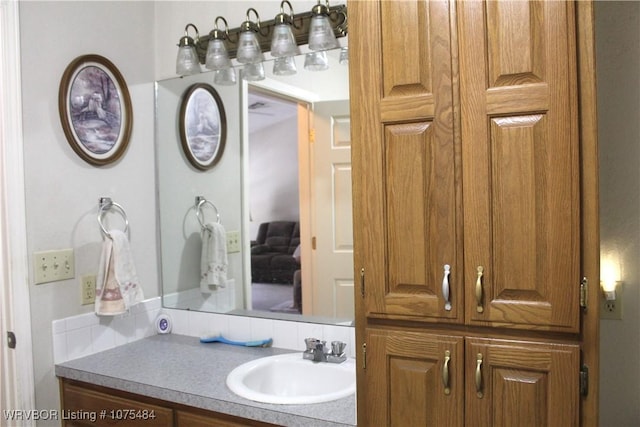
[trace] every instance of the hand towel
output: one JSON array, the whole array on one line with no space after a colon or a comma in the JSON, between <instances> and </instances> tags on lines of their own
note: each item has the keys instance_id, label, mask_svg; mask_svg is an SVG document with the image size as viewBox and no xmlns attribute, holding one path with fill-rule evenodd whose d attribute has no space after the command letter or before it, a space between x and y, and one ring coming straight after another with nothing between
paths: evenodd
<instances>
[{"instance_id":1,"label":"hand towel","mask_svg":"<svg viewBox=\"0 0 640 427\"><path fill-rule=\"evenodd\" d=\"M143 292L139 283L128 240L126 234L119 230L111 230L103 244L97 279L95 306L95 312L99 315L117 315L126 312L130 307L143 300Z\"/></svg>"},{"instance_id":2,"label":"hand towel","mask_svg":"<svg viewBox=\"0 0 640 427\"><path fill-rule=\"evenodd\" d=\"M219 287L225 287L227 279L228 262L226 246L226 232L223 226L218 223L207 223L202 229L201 277L200 286L202 293L209 293ZM212 290L211 286L215 287Z\"/></svg>"}]
</instances>

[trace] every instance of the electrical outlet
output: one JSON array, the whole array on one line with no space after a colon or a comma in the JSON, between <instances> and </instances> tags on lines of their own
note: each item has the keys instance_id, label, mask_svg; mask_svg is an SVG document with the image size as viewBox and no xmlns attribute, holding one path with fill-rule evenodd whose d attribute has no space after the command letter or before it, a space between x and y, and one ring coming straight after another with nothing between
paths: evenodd
<instances>
[{"instance_id":1,"label":"electrical outlet","mask_svg":"<svg viewBox=\"0 0 640 427\"><path fill-rule=\"evenodd\" d=\"M622 320L622 293L619 288L616 293L616 300L607 300L603 297L601 297L600 318L610 320Z\"/></svg>"},{"instance_id":2,"label":"electrical outlet","mask_svg":"<svg viewBox=\"0 0 640 427\"><path fill-rule=\"evenodd\" d=\"M238 231L230 231L226 233L227 245L227 253L235 253L240 252L240 232Z\"/></svg>"},{"instance_id":3,"label":"electrical outlet","mask_svg":"<svg viewBox=\"0 0 640 427\"><path fill-rule=\"evenodd\" d=\"M34 252L33 257L34 279L34 283L38 284L71 279L74 277L74 256L73 249L57 250Z\"/></svg>"},{"instance_id":4,"label":"electrical outlet","mask_svg":"<svg viewBox=\"0 0 640 427\"><path fill-rule=\"evenodd\" d=\"M81 301L82 305L92 304L95 302L96 284L96 275L88 275L82 277L81 282Z\"/></svg>"}]
</instances>

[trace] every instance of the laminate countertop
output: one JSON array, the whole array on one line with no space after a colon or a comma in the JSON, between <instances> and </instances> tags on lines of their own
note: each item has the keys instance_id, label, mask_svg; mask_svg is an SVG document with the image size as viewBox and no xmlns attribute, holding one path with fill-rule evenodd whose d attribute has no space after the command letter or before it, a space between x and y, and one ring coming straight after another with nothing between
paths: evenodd
<instances>
[{"instance_id":1,"label":"laminate countertop","mask_svg":"<svg viewBox=\"0 0 640 427\"><path fill-rule=\"evenodd\" d=\"M254 402L235 395L226 385L226 378L230 371L243 363L262 357L292 352L276 348L253 348L228 345L219 343L201 344L198 338L172 334L153 336L105 351L56 365L55 372L58 377L75 380L203 409L284 426L326 427L355 425L355 395L330 402L304 405L279 405Z\"/></svg>"}]
</instances>

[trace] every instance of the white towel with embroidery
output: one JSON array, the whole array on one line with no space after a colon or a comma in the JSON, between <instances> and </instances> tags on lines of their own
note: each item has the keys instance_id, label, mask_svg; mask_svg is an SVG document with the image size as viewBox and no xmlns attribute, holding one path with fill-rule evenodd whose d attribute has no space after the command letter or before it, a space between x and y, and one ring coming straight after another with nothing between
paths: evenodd
<instances>
[{"instance_id":1,"label":"white towel with embroidery","mask_svg":"<svg viewBox=\"0 0 640 427\"><path fill-rule=\"evenodd\" d=\"M228 261L226 246L226 232L221 223L207 223L202 229L201 277L200 286L202 293L209 293L219 287L225 287L227 279Z\"/></svg>"},{"instance_id":2,"label":"white towel with embroidery","mask_svg":"<svg viewBox=\"0 0 640 427\"><path fill-rule=\"evenodd\" d=\"M119 230L110 230L108 236L104 241L98 270L96 286L95 311L97 315L116 315L124 313L131 307L144 299L143 292L138 280L128 239L125 233Z\"/></svg>"}]
</instances>

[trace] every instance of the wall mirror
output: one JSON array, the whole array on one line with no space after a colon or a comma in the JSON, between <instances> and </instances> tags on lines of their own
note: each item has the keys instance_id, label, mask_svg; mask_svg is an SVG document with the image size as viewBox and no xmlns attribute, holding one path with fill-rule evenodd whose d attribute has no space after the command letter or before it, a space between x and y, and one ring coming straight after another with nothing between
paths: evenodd
<instances>
[{"instance_id":1,"label":"wall mirror","mask_svg":"<svg viewBox=\"0 0 640 427\"><path fill-rule=\"evenodd\" d=\"M238 84L231 86L214 85L212 72L156 82L156 157L161 275L164 307L322 323L349 324L353 319L353 267L348 64L340 60L341 47L328 52L329 70L309 71L304 68L305 54L295 57L297 74L273 76L273 61L264 62L266 79L248 82L241 78L242 68L238 68ZM210 84L216 91L225 108L227 125L225 151L214 168L203 170L193 167L182 151L178 126L181 101L191 86L203 83ZM200 287L202 244L201 223L219 220L231 239L238 235L238 246L228 252L228 281L225 287Z\"/></svg>"}]
</instances>

